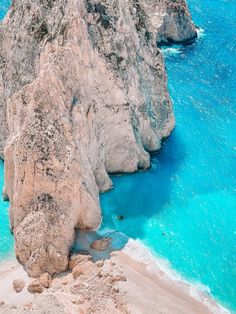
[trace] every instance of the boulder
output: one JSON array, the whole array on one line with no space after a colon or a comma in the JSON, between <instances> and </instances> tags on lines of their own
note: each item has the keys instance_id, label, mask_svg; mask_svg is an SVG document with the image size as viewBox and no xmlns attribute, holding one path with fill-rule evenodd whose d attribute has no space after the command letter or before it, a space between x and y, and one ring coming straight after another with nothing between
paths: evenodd
<instances>
[{"instance_id":1,"label":"boulder","mask_svg":"<svg viewBox=\"0 0 236 314\"><path fill-rule=\"evenodd\" d=\"M39 280L35 280L31 282L28 287L28 292L33 293L31 294L38 293L42 293L44 289L42 285Z\"/></svg>"},{"instance_id":2,"label":"boulder","mask_svg":"<svg viewBox=\"0 0 236 314\"><path fill-rule=\"evenodd\" d=\"M95 266L91 261L86 261L88 262L77 264L72 270L72 274L74 279L76 279L82 275L82 274L87 273L93 270Z\"/></svg>"},{"instance_id":3,"label":"boulder","mask_svg":"<svg viewBox=\"0 0 236 314\"><path fill-rule=\"evenodd\" d=\"M72 271L73 278L76 279L83 274L83 270L82 270L80 265L78 265L74 267Z\"/></svg>"},{"instance_id":4,"label":"boulder","mask_svg":"<svg viewBox=\"0 0 236 314\"><path fill-rule=\"evenodd\" d=\"M91 255L79 254L75 254L77 255L73 255L70 257L69 264L69 269L71 270L78 264L90 261L93 262L93 257Z\"/></svg>"},{"instance_id":5,"label":"boulder","mask_svg":"<svg viewBox=\"0 0 236 314\"><path fill-rule=\"evenodd\" d=\"M96 262L95 265L100 268L102 268L104 265L104 261L102 260L100 260Z\"/></svg>"},{"instance_id":6,"label":"boulder","mask_svg":"<svg viewBox=\"0 0 236 314\"><path fill-rule=\"evenodd\" d=\"M14 290L18 293L22 291L24 289L25 285L25 284L24 280L18 279L17 279L13 281L13 286Z\"/></svg>"},{"instance_id":7,"label":"boulder","mask_svg":"<svg viewBox=\"0 0 236 314\"><path fill-rule=\"evenodd\" d=\"M45 288L49 288L51 285L52 280L50 275L47 273L45 273L41 275L39 279L40 284Z\"/></svg>"},{"instance_id":8,"label":"boulder","mask_svg":"<svg viewBox=\"0 0 236 314\"><path fill-rule=\"evenodd\" d=\"M97 240L93 242L90 244L90 248L91 248L98 251L105 251L108 247L111 244L112 240L111 238L102 238L104 239Z\"/></svg>"}]
</instances>

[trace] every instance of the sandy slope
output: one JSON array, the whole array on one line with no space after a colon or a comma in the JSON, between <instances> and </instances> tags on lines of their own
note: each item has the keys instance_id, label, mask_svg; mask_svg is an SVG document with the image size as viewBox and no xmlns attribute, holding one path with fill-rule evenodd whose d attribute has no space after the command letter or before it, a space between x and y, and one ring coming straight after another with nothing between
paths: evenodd
<instances>
[{"instance_id":1,"label":"sandy slope","mask_svg":"<svg viewBox=\"0 0 236 314\"><path fill-rule=\"evenodd\" d=\"M172 280L164 273L157 268L156 270L148 264L143 263L134 259L122 251L112 253L110 259L106 259L102 267L98 267L98 264L93 264L92 267L88 267L84 274L74 281L71 273L66 273L61 275L53 280L52 287L40 295L32 295L27 292L27 284L31 280L21 266L14 260L9 261L4 265L0 265L0 301L5 302L0 307L0 313L77 313L102 313L100 314L121 313L147 314L158 313L180 314L189 313L223 313L214 301L208 299L204 296L207 305L191 297L189 291L189 286L179 281ZM26 283L26 287L21 293L17 294L12 287L12 281L19 278L24 279ZM115 278L120 275L127 277L125 282L121 280L113 283L111 278ZM208 310L210 306L212 310Z\"/></svg>"}]
</instances>

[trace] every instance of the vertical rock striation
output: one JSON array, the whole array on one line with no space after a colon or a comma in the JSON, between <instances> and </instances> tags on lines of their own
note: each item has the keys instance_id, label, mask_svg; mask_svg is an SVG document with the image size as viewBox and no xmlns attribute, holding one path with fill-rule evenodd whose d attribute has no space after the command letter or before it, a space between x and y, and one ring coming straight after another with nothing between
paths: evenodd
<instances>
[{"instance_id":1,"label":"vertical rock striation","mask_svg":"<svg viewBox=\"0 0 236 314\"><path fill-rule=\"evenodd\" d=\"M31 276L37 276L45 272L56 273L67 269L69 249L73 242L75 229L91 230L98 228L101 221L101 212L99 202L99 193L108 190L113 185L107 173L132 172L150 167L149 152L158 150L161 145L161 140L169 135L174 126L174 117L171 103L166 85L166 74L162 55L157 46L157 42L189 40L195 36L196 31L184 1L165 1L117 0L111 1L82 0L14 0L11 9L0 27L0 120L4 131L1 135L1 152L4 147L6 192L10 200L10 217L11 227L14 233L16 255Z\"/></svg>"}]
</instances>

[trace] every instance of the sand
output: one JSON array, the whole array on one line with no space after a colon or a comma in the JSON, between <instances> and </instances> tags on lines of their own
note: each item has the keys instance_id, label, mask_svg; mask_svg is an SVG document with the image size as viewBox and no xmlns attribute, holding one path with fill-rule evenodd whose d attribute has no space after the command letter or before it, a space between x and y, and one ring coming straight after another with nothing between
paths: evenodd
<instances>
[{"instance_id":1,"label":"sand","mask_svg":"<svg viewBox=\"0 0 236 314\"><path fill-rule=\"evenodd\" d=\"M0 313L64 313L68 314L79 313L83 314L96 313L107 314L116 313L149 314L155 313L170 314L186 314L194 313L198 314L213 313L226 313L215 301L199 291L194 295L198 295L199 300L191 295L192 287L183 281L172 278L151 261L145 263L135 259L131 256L130 244L135 249L132 242L122 251L118 251L111 253L104 262L103 266L96 264L81 277L76 280L74 280L70 272L62 274L53 280L52 288L44 291L42 295L37 294L33 295L27 292L27 286L31 280L27 275L23 268L18 264L16 260L11 260L0 266L0 302L7 303L0 306ZM13 279L24 279L27 285L21 293L16 293L13 288L12 283ZM116 283L110 283L112 278L116 278L117 275L122 275L127 281L118 280Z\"/></svg>"}]
</instances>

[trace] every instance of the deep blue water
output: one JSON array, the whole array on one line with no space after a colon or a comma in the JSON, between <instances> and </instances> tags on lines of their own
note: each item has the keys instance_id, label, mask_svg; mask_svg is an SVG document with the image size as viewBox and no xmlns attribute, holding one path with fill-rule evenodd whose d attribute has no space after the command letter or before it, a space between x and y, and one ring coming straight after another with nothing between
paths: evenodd
<instances>
[{"instance_id":1,"label":"deep blue water","mask_svg":"<svg viewBox=\"0 0 236 314\"><path fill-rule=\"evenodd\" d=\"M193 44L183 47L166 48L164 51L169 79L169 88L173 100L177 124L174 132L164 144L162 149L152 161L152 167L149 171L125 176L113 177L115 189L103 195L101 200L104 216L102 229L118 230L133 238L142 240L156 255L169 260L173 268L189 280L209 286L212 294L224 305L236 311L236 185L236 107L236 0L188 0L195 23L206 32ZM1 219L0 224L0 260L13 251L13 240L8 228L7 203L0 202ZM1 6L10 2L0 0L0 19L4 14ZM0 163L0 178L3 178L3 165ZM125 220L119 221L117 215L123 215ZM0 181L0 188L4 182Z\"/></svg>"}]
</instances>

